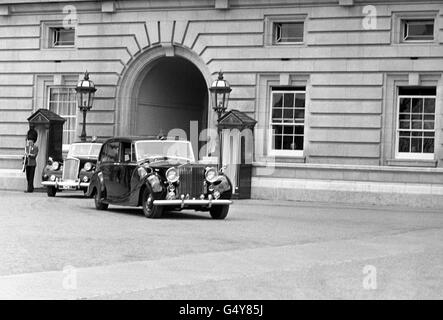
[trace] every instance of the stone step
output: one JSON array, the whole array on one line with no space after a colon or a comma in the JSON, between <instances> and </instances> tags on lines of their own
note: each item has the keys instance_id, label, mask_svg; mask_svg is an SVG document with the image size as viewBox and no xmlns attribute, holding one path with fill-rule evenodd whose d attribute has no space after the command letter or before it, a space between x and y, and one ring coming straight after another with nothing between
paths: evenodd
<instances>
[{"instance_id":1,"label":"stone step","mask_svg":"<svg viewBox=\"0 0 443 320\"><path fill-rule=\"evenodd\" d=\"M415 183L399 183L360 181L302 179L291 179L256 177L252 178L251 198L256 199L283 200L309 202L321 202L341 204L366 205L375 205L409 207L422 208L433 208L438 209L443 208L443 184Z\"/></svg>"}]
</instances>

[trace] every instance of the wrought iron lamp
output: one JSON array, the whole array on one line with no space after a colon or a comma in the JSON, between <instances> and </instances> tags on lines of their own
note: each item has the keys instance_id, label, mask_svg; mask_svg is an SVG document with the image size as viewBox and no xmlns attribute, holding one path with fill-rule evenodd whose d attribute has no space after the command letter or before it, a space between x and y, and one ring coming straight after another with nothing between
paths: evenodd
<instances>
[{"instance_id":1,"label":"wrought iron lamp","mask_svg":"<svg viewBox=\"0 0 443 320\"><path fill-rule=\"evenodd\" d=\"M78 102L78 106L80 110L83 114L83 123L82 132L80 137L82 142L86 142L86 115L87 111L90 111L93 105L94 97L97 90L93 82L89 79L89 75L88 71L86 71L83 79L78 82L76 89Z\"/></svg>"}]
</instances>

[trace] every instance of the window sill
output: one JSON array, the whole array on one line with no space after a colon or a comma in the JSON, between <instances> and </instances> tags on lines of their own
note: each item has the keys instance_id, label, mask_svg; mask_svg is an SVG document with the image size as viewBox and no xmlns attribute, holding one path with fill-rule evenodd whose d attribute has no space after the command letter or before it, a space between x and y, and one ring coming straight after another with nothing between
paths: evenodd
<instances>
[{"instance_id":1,"label":"window sill","mask_svg":"<svg viewBox=\"0 0 443 320\"><path fill-rule=\"evenodd\" d=\"M433 168L437 167L437 160L429 160L409 159L388 159L387 161L387 165L390 166L411 167L433 167Z\"/></svg>"},{"instance_id":2,"label":"window sill","mask_svg":"<svg viewBox=\"0 0 443 320\"><path fill-rule=\"evenodd\" d=\"M278 163L306 163L306 156L288 155L267 155L269 156L260 157L260 159L258 159L258 162L262 162L267 163L271 162Z\"/></svg>"}]
</instances>

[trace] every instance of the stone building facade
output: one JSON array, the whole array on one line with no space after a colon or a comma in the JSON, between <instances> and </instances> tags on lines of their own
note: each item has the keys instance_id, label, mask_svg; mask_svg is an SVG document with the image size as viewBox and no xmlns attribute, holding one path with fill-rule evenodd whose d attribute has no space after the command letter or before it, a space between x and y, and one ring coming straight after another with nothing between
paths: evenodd
<instances>
[{"instance_id":1,"label":"stone building facade","mask_svg":"<svg viewBox=\"0 0 443 320\"><path fill-rule=\"evenodd\" d=\"M215 116L210 106L208 88L221 69L232 87L230 106L257 120L254 151L252 194L254 198L262 198L438 206L443 204L443 149L442 144L443 82L443 5L442 1L358 0L129 0L125 1L57 0L0 0L0 172L2 189L20 185L23 178L18 172L27 126L26 118L38 108L48 108L66 118L64 144L75 141L80 134L81 118L76 106L74 86L87 69L98 90L93 110L88 113L88 135L103 138L122 135L145 135L172 128L182 128L190 134L189 121L199 121L199 130L215 127Z\"/></svg>"}]
</instances>

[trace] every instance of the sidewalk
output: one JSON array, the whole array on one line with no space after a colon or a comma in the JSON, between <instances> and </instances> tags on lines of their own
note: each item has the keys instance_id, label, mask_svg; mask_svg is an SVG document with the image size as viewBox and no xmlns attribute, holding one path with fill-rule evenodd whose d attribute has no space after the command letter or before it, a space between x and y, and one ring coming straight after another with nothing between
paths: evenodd
<instances>
[{"instance_id":1,"label":"sidewalk","mask_svg":"<svg viewBox=\"0 0 443 320\"><path fill-rule=\"evenodd\" d=\"M16 190L22 191L26 189L26 177L25 173L20 170L14 169L0 169L0 190Z\"/></svg>"}]
</instances>

